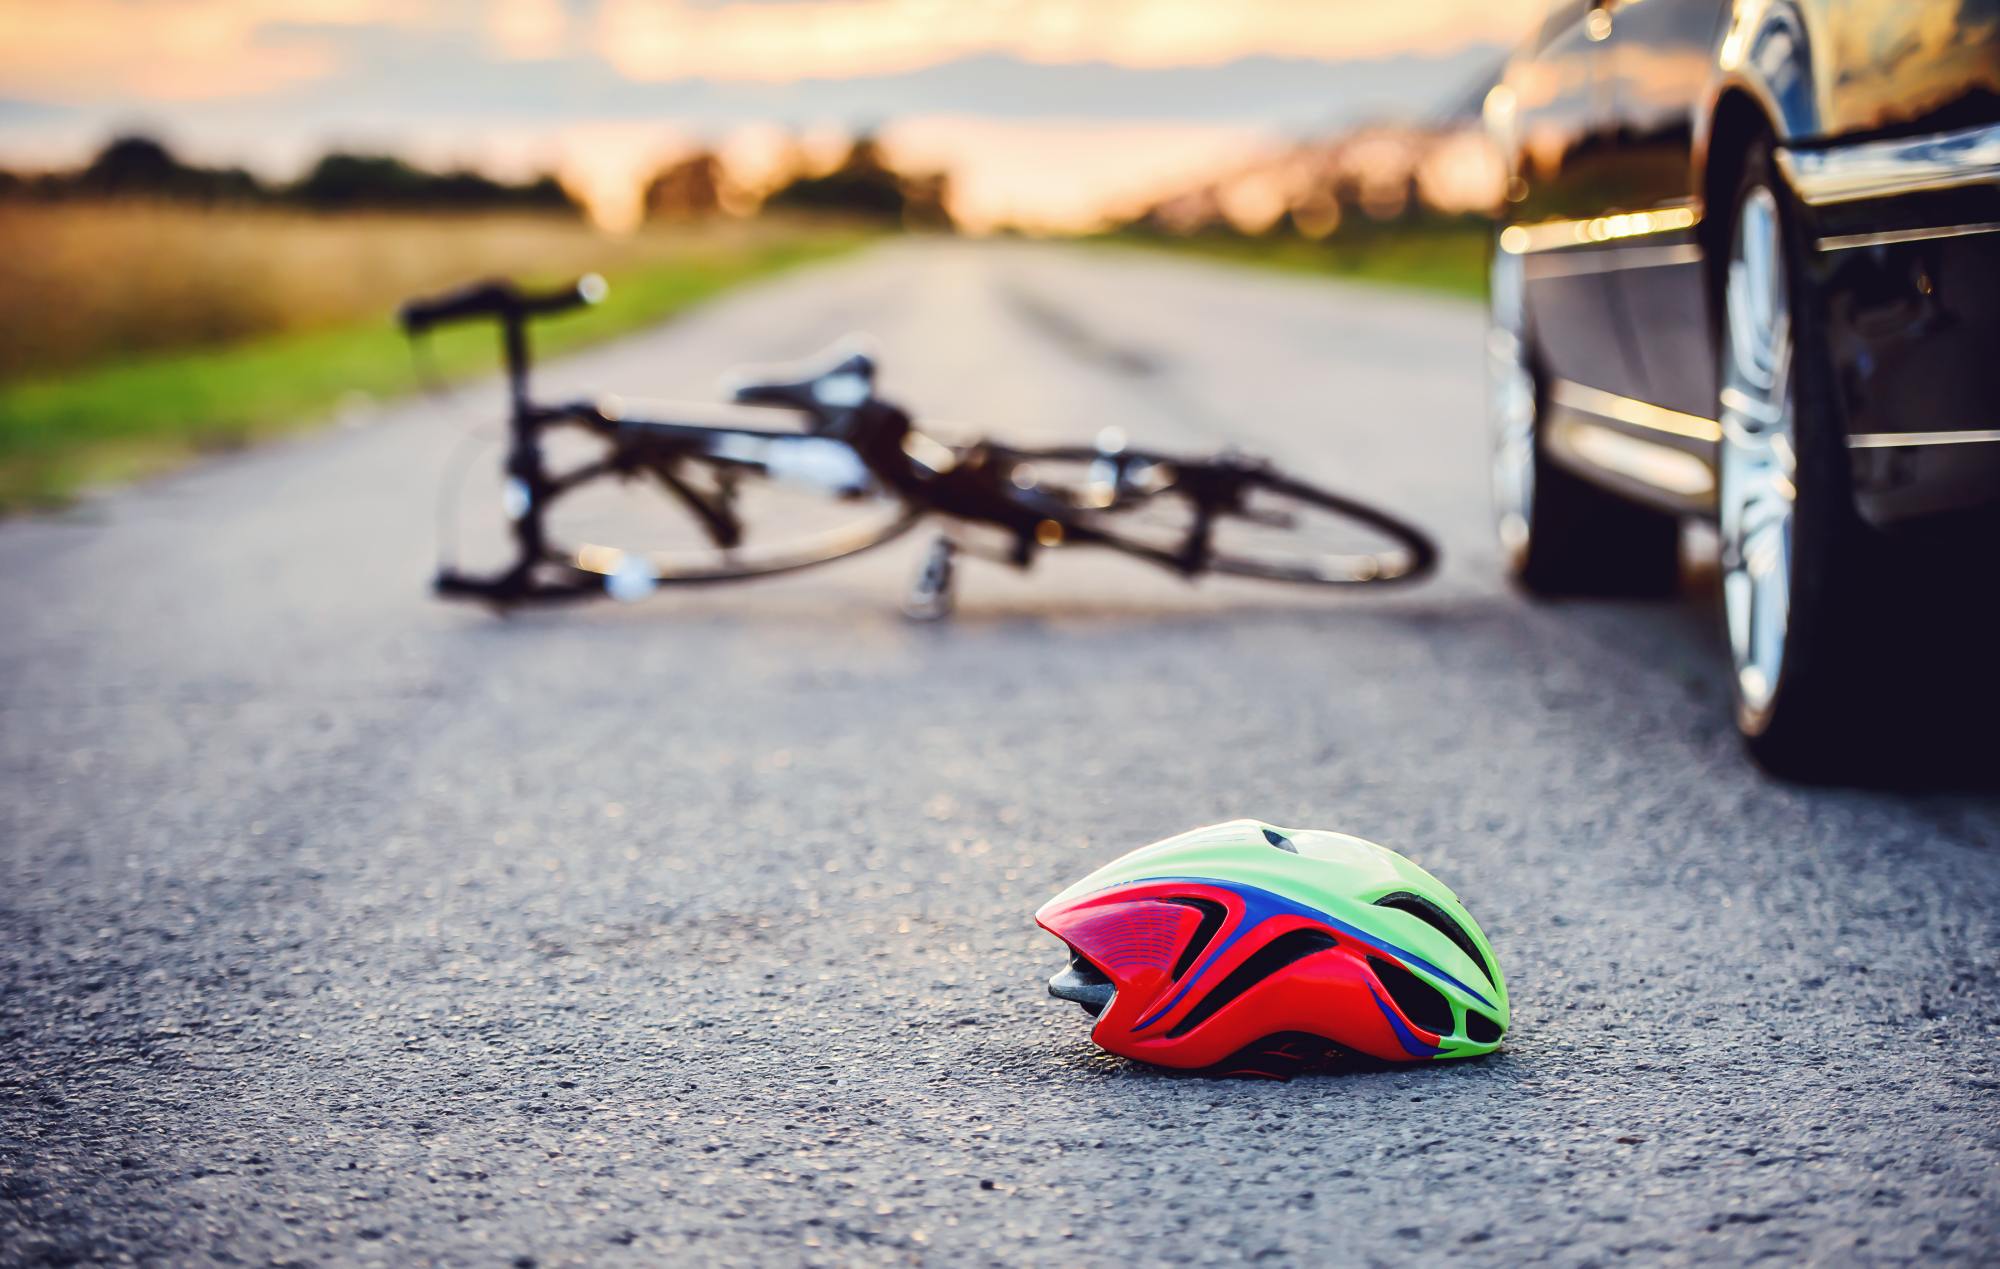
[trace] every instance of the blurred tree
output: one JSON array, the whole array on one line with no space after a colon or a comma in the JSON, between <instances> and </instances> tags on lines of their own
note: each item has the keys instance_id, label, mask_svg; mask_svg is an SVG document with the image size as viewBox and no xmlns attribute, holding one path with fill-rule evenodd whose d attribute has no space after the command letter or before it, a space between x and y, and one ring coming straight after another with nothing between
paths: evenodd
<instances>
[{"instance_id":1,"label":"blurred tree","mask_svg":"<svg viewBox=\"0 0 2000 1269\"><path fill-rule=\"evenodd\" d=\"M318 210L354 210L367 209L536 210L578 213L578 206L556 179L548 175L523 184L508 184L465 169L436 174L387 155L363 155L335 152L322 157L306 175L286 191L287 198Z\"/></svg>"},{"instance_id":2,"label":"blurred tree","mask_svg":"<svg viewBox=\"0 0 2000 1269\"><path fill-rule=\"evenodd\" d=\"M1216 187L1210 183L1165 199L1146 209L1129 227L1142 233L1179 237L1205 232L1219 225L1226 225Z\"/></svg>"},{"instance_id":3,"label":"blurred tree","mask_svg":"<svg viewBox=\"0 0 2000 1269\"><path fill-rule=\"evenodd\" d=\"M163 191L173 185L183 169L178 161L163 144L152 138L140 136L123 136L115 139L105 146L77 178L77 185L88 192L113 195L129 193Z\"/></svg>"},{"instance_id":4,"label":"blurred tree","mask_svg":"<svg viewBox=\"0 0 2000 1269\"><path fill-rule=\"evenodd\" d=\"M949 231L955 227L948 206L950 190L949 173L933 172L905 176L903 185L905 198L904 223L910 228Z\"/></svg>"},{"instance_id":5,"label":"blurred tree","mask_svg":"<svg viewBox=\"0 0 2000 1269\"><path fill-rule=\"evenodd\" d=\"M941 173L906 177L886 165L878 142L866 133L854 142L845 158L831 170L819 175L801 175L770 195L763 204L767 210L835 215L900 223L918 227L949 229L953 225L946 206L948 179Z\"/></svg>"},{"instance_id":6,"label":"blurred tree","mask_svg":"<svg viewBox=\"0 0 2000 1269\"><path fill-rule=\"evenodd\" d=\"M268 193L252 174L241 168L210 168L182 163L164 144L150 137L129 134L112 140L80 171L70 176L53 175L34 182L39 191L50 196L147 197L206 202L258 200Z\"/></svg>"},{"instance_id":7,"label":"blurred tree","mask_svg":"<svg viewBox=\"0 0 2000 1269\"><path fill-rule=\"evenodd\" d=\"M417 170L393 157L332 153L322 157L288 192L292 199L320 208L346 208L363 206L406 205L418 201L418 189L421 178Z\"/></svg>"},{"instance_id":8,"label":"blurred tree","mask_svg":"<svg viewBox=\"0 0 2000 1269\"><path fill-rule=\"evenodd\" d=\"M684 221L707 218L721 210L723 189L726 178L720 159L712 152L702 151L673 163L656 174L648 184L643 195L644 214L649 220Z\"/></svg>"},{"instance_id":9,"label":"blurred tree","mask_svg":"<svg viewBox=\"0 0 2000 1269\"><path fill-rule=\"evenodd\" d=\"M882 162L878 142L865 134L851 146L847 156L824 175L801 175L766 198L766 208L777 210L843 214L876 219L901 220L904 198L900 178Z\"/></svg>"},{"instance_id":10,"label":"blurred tree","mask_svg":"<svg viewBox=\"0 0 2000 1269\"><path fill-rule=\"evenodd\" d=\"M579 206L555 177L546 175L520 184L502 182L468 170L435 173L386 155L326 154L299 182L273 191L247 170L235 167L206 167L184 163L161 141L137 134L114 138L82 170L33 174L0 173L0 196L49 200L143 198L210 204L286 201L321 210L386 209L409 210L534 210L580 214Z\"/></svg>"}]
</instances>

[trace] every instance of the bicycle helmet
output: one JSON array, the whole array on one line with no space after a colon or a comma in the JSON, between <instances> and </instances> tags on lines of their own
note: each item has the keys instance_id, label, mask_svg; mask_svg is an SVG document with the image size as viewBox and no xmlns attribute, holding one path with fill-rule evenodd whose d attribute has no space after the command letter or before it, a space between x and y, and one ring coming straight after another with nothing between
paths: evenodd
<instances>
[{"instance_id":1,"label":"bicycle helmet","mask_svg":"<svg viewBox=\"0 0 2000 1269\"><path fill-rule=\"evenodd\" d=\"M1070 963L1048 982L1051 995L1078 1003L1096 1019L1091 1039L1112 1053L1162 1066L1284 1078L1305 1066L1350 1053L1392 1062L1467 1057L1497 1049L1510 1020L1506 987L1488 940L1452 892L1423 869L1387 848L1336 832L1282 829L1249 818L1188 832L1133 851L1062 891L1035 914L1037 923L1068 945Z\"/></svg>"}]
</instances>

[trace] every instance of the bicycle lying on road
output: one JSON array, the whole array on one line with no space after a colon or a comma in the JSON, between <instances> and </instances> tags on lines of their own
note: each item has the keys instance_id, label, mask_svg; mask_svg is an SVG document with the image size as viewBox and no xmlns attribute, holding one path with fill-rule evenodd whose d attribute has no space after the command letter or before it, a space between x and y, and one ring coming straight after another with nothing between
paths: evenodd
<instances>
[{"instance_id":1,"label":"bicycle lying on road","mask_svg":"<svg viewBox=\"0 0 2000 1269\"><path fill-rule=\"evenodd\" d=\"M826 564L892 540L933 515L950 522L925 555L905 605L913 617L940 617L952 607L955 558L961 550L1026 568L1043 549L1081 546L1108 547L1191 579L1210 572L1292 583L1351 585L1415 580L1435 567L1436 549L1424 532L1391 515L1283 475L1266 462L1229 453L1196 459L1130 449L1113 433L1091 446L1015 447L988 440L951 445L918 429L908 414L875 393L875 363L862 352L837 353L816 366L736 379L733 412L678 405L643 411L611 398L542 405L530 398L528 327L531 320L594 303L605 291L594 275L555 292L530 293L493 281L403 306L400 322L411 339L447 322L490 318L501 325L511 410L500 500L511 527L511 562L485 574L440 567L436 592L504 606L602 596L635 600L662 586L744 580ZM629 516L581 515L560 523L583 491L609 483L650 485L678 525L676 544L633 540ZM760 491L781 487L808 493L809 509L758 513ZM766 424L776 411L789 415L789 427Z\"/></svg>"}]
</instances>

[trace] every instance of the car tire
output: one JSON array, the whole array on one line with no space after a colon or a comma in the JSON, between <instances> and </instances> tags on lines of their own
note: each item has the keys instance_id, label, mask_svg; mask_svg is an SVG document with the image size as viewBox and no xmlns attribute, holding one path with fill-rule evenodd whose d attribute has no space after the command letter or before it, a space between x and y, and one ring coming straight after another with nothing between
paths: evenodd
<instances>
[{"instance_id":1,"label":"car tire","mask_svg":"<svg viewBox=\"0 0 2000 1269\"><path fill-rule=\"evenodd\" d=\"M1835 406L1832 368L1819 307L1807 284L1809 257L1796 210L1775 167L1768 140L1751 147L1728 211L1722 270L1717 277L1719 418L1718 505L1725 638L1731 661L1730 684L1736 724L1754 761L1773 774L1800 780L1848 779L1862 773L1864 751L1880 734L1884 610L1893 605L1879 543L1856 512L1844 435Z\"/></svg>"},{"instance_id":2,"label":"car tire","mask_svg":"<svg viewBox=\"0 0 2000 1269\"><path fill-rule=\"evenodd\" d=\"M1536 596L1656 596L1674 593L1679 582L1680 528L1677 517L1632 502L1551 461L1542 437L1546 382L1525 316L1522 255L1494 248L1489 290L1488 395L1495 519L1505 571L1520 588Z\"/></svg>"}]
</instances>

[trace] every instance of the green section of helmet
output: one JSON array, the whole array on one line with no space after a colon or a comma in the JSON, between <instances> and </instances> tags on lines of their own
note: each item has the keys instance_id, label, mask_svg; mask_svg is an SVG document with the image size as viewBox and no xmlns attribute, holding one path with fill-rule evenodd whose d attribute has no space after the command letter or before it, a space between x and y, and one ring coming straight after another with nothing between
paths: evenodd
<instances>
[{"instance_id":1,"label":"green section of helmet","mask_svg":"<svg viewBox=\"0 0 2000 1269\"><path fill-rule=\"evenodd\" d=\"M1084 877L1050 902L1061 903L1116 886L1157 878L1197 878L1253 886L1310 908L1442 970L1444 977L1415 962L1407 967L1446 996L1454 1008L1458 1036L1444 1038L1441 1057L1473 1056L1495 1050L1499 1039L1482 1043L1466 1038L1465 1011L1474 1010L1497 1022L1502 1032L1511 1024L1505 981L1487 937L1452 891L1424 869L1394 851L1359 838L1330 831L1281 828L1251 819L1241 819L1193 830L1135 850ZM1411 894L1443 911L1469 938L1480 959L1468 955L1455 940L1417 913L1378 904L1379 899Z\"/></svg>"}]
</instances>

